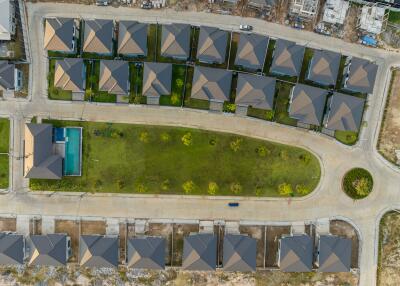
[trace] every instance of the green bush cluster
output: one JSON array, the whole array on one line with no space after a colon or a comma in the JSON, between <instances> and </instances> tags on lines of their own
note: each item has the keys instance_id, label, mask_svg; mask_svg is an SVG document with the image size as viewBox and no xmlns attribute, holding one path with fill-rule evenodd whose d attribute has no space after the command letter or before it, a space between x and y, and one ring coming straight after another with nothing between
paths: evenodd
<instances>
[{"instance_id":1,"label":"green bush cluster","mask_svg":"<svg viewBox=\"0 0 400 286\"><path fill-rule=\"evenodd\" d=\"M373 188L373 179L371 174L366 170L362 168L355 168L348 171L345 175L342 182L342 187L345 193L350 197L354 199L361 199L367 197Z\"/></svg>"}]
</instances>

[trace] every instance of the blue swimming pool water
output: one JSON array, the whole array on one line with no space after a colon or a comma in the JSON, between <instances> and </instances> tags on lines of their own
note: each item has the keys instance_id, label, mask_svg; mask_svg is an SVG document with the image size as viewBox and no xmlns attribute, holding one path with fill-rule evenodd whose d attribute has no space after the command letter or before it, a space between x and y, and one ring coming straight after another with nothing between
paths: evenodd
<instances>
[{"instance_id":1,"label":"blue swimming pool water","mask_svg":"<svg viewBox=\"0 0 400 286\"><path fill-rule=\"evenodd\" d=\"M66 135L65 142L65 147L64 170L64 175L69 176L77 176L81 175L81 157L80 159L81 153L81 128L66 128L65 137Z\"/></svg>"},{"instance_id":2,"label":"blue swimming pool water","mask_svg":"<svg viewBox=\"0 0 400 286\"><path fill-rule=\"evenodd\" d=\"M54 133L55 141L58 142L64 142L65 140L65 128L56 128L54 129Z\"/></svg>"}]
</instances>

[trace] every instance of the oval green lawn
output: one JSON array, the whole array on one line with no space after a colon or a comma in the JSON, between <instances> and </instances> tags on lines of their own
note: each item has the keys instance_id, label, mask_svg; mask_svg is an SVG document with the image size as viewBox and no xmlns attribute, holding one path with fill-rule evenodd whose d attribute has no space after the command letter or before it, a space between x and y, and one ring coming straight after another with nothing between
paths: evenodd
<instances>
[{"instance_id":1,"label":"oval green lawn","mask_svg":"<svg viewBox=\"0 0 400 286\"><path fill-rule=\"evenodd\" d=\"M64 177L61 181L41 180L31 180L31 189L36 190L132 193L158 194L223 195L258 196L276 197L281 196L303 196L314 190L320 180L320 165L316 157L304 149L236 135L187 128L84 122L50 121L56 126L83 126L83 177Z\"/></svg>"}]
</instances>

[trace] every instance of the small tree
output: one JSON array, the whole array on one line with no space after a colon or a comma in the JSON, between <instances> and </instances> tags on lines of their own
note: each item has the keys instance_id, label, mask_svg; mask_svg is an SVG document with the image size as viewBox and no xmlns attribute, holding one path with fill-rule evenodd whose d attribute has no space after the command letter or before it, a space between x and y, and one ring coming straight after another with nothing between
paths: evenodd
<instances>
[{"instance_id":1,"label":"small tree","mask_svg":"<svg viewBox=\"0 0 400 286\"><path fill-rule=\"evenodd\" d=\"M182 79L181 78L177 78L175 82L177 87L180 88L182 87L184 83Z\"/></svg>"},{"instance_id":2,"label":"small tree","mask_svg":"<svg viewBox=\"0 0 400 286\"><path fill-rule=\"evenodd\" d=\"M235 152L239 151L241 145L242 139L243 138L236 138L236 139L230 142L230 148Z\"/></svg>"},{"instance_id":3,"label":"small tree","mask_svg":"<svg viewBox=\"0 0 400 286\"><path fill-rule=\"evenodd\" d=\"M262 196L263 195L263 191L261 187L259 186L257 186L255 191L255 195L258 197Z\"/></svg>"},{"instance_id":4,"label":"small tree","mask_svg":"<svg viewBox=\"0 0 400 286\"><path fill-rule=\"evenodd\" d=\"M214 195L218 192L219 188L218 184L215 182L209 182L208 187L208 194L210 195Z\"/></svg>"},{"instance_id":5,"label":"small tree","mask_svg":"<svg viewBox=\"0 0 400 286\"><path fill-rule=\"evenodd\" d=\"M368 195L370 191L370 184L368 179L364 177L362 177L354 182L354 188L358 196L359 196L363 197Z\"/></svg>"},{"instance_id":6,"label":"small tree","mask_svg":"<svg viewBox=\"0 0 400 286\"><path fill-rule=\"evenodd\" d=\"M163 181L161 187L162 190L164 191L168 191L170 186L170 182L169 179L167 179Z\"/></svg>"},{"instance_id":7,"label":"small tree","mask_svg":"<svg viewBox=\"0 0 400 286\"><path fill-rule=\"evenodd\" d=\"M175 105L176 105L178 104L180 100L180 96L178 94L174 93L171 95L171 103Z\"/></svg>"},{"instance_id":8,"label":"small tree","mask_svg":"<svg viewBox=\"0 0 400 286\"><path fill-rule=\"evenodd\" d=\"M116 184L117 182L117 188L118 190L122 190L125 186L125 184L123 180L117 180Z\"/></svg>"},{"instance_id":9,"label":"small tree","mask_svg":"<svg viewBox=\"0 0 400 286\"><path fill-rule=\"evenodd\" d=\"M298 194L303 196L309 194L310 192L309 188L304 185L296 185L296 191Z\"/></svg>"},{"instance_id":10,"label":"small tree","mask_svg":"<svg viewBox=\"0 0 400 286\"><path fill-rule=\"evenodd\" d=\"M185 146L189 146L192 145L192 134L190 132L186 132L188 133L184 134L182 138L181 137L182 142Z\"/></svg>"},{"instance_id":11,"label":"small tree","mask_svg":"<svg viewBox=\"0 0 400 286\"><path fill-rule=\"evenodd\" d=\"M268 148L264 146L260 146L256 149L256 153L261 157L264 157L268 155L269 153L270 155L270 150L268 149L266 149Z\"/></svg>"},{"instance_id":12,"label":"small tree","mask_svg":"<svg viewBox=\"0 0 400 286\"><path fill-rule=\"evenodd\" d=\"M275 114L273 110L269 110L265 112L265 119L271 121L272 121L274 117L274 113Z\"/></svg>"},{"instance_id":13,"label":"small tree","mask_svg":"<svg viewBox=\"0 0 400 286\"><path fill-rule=\"evenodd\" d=\"M239 184L241 183L235 182L230 185L230 190L235 194L240 194L242 191L242 186Z\"/></svg>"},{"instance_id":14,"label":"small tree","mask_svg":"<svg viewBox=\"0 0 400 286\"><path fill-rule=\"evenodd\" d=\"M148 143L149 141L149 133L146 131L142 131L144 132L141 132L139 136L139 140L144 143Z\"/></svg>"},{"instance_id":15,"label":"small tree","mask_svg":"<svg viewBox=\"0 0 400 286\"><path fill-rule=\"evenodd\" d=\"M140 184L137 185L136 189L138 193L143 193L147 192L148 189L147 188L145 185L140 183Z\"/></svg>"},{"instance_id":16,"label":"small tree","mask_svg":"<svg viewBox=\"0 0 400 286\"><path fill-rule=\"evenodd\" d=\"M170 140L170 135L167 133L165 132L161 134L160 137L161 141L166 143L167 142L171 141Z\"/></svg>"},{"instance_id":17,"label":"small tree","mask_svg":"<svg viewBox=\"0 0 400 286\"><path fill-rule=\"evenodd\" d=\"M292 196L293 194L293 190L291 185L287 183L283 183L278 186L278 191L281 196Z\"/></svg>"},{"instance_id":18,"label":"small tree","mask_svg":"<svg viewBox=\"0 0 400 286\"><path fill-rule=\"evenodd\" d=\"M193 181L191 180L189 181L185 181L187 182L183 183L182 187L185 193L185 194L189 194L193 192L195 188L195 185Z\"/></svg>"}]
</instances>

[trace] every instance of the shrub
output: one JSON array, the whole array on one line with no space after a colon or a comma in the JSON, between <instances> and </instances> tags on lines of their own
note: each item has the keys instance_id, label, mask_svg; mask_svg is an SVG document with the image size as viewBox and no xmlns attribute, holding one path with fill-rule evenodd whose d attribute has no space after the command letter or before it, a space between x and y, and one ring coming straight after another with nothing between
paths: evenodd
<instances>
[{"instance_id":1,"label":"shrub","mask_svg":"<svg viewBox=\"0 0 400 286\"><path fill-rule=\"evenodd\" d=\"M241 143L242 143L242 138L236 138L235 140L230 142L230 148L235 152L239 151Z\"/></svg>"},{"instance_id":2,"label":"shrub","mask_svg":"<svg viewBox=\"0 0 400 286\"><path fill-rule=\"evenodd\" d=\"M177 78L175 82L177 87L180 88L182 87L184 83L182 79L178 78Z\"/></svg>"},{"instance_id":3,"label":"shrub","mask_svg":"<svg viewBox=\"0 0 400 286\"><path fill-rule=\"evenodd\" d=\"M169 179L167 179L163 181L161 187L162 190L164 191L168 191L170 186L170 182Z\"/></svg>"},{"instance_id":4,"label":"shrub","mask_svg":"<svg viewBox=\"0 0 400 286\"><path fill-rule=\"evenodd\" d=\"M259 186L257 186L255 191L255 195L258 197L262 196L263 195L263 191L261 187Z\"/></svg>"},{"instance_id":5,"label":"shrub","mask_svg":"<svg viewBox=\"0 0 400 286\"><path fill-rule=\"evenodd\" d=\"M185 146L189 146L192 145L192 134L190 132L186 132L188 133L184 134L182 138L181 137L182 142Z\"/></svg>"},{"instance_id":6,"label":"shrub","mask_svg":"<svg viewBox=\"0 0 400 286\"><path fill-rule=\"evenodd\" d=\"M180 96L178 94L174 93L171 95L171 103L175 105L177 105L180 101Z\"/></svg>"},{"instance_id":7,"label":"shrub","mask_svg":"<svg viewBox=\"0 0 400 286\"><path fill-rule=\"evenodd\" d=\"M191 179L190 181L186 181L186 182L182 184L182 187L185 193L185 194L189 194L193 192L195 188L195 185L193 181Z\"/></svg>"},{"instance_id":8,"label":"shrub","mask_svg":"<svg viewBox=\"0 0 400 286\"><path fill-rule=\"evenodd\" d=\"M240 194L242 191L242 186L239 184L241 183L235 182L230 185L230 190L235 194Z\"/></svg>"},{"instance_id":9,"label":"shrub","mask_svg":"<svg viewBox=\"0 0 400 286\"><path fill-rule=\"evenodd\" d=\"M139 136L139 140L144 143L148 143L149 141L149 133L146 131L142 131L144 132L141 132Z\"/></svg>"},{"instance_id":10,"label":"shrub","mask_svg":"<svg viewBox=\"0 0 400 286\"><path fill-rule=\"evenodd\" d=\"M122 180L117 180L117 186L118 190L122 190L125 186L125 182Z\"/></svg>"},{"instance_id":11,"label":"shrub","mask_svg":"<svg viewBox=\"0 0 400 286\"><path fill-rule=\"evenodd\" d=\"M275 112L273 110L269 110L265 112L265 119L271 121L274 119Z\"/></svg>"},{"instance_id":12,"label":"shrub","mask_svg":"<svg viewBox=\"0 0 400 286\"><path fill-rule=\"evenodd\" d=\"M139 183L136 187L136 191L139 193L143 193L147 192L148 189L147 188L144 184Z\"/></svg>"},{"instance_id":13,"label":"shrub","mask_svg":"<svg viewBox=\"0 0 400 286\"><path fill-rule=\"evenodd\" d=\"M281 196L293 196L293 190L291 185L287 183L283 183L278 186L278 191Z\"/></svg>"},{"instance_id":14,"label":"shrub","mask_svg":"<svg viewBox=\"0 0 400 286\"><path fill-rule=\"evenodd\" d=\"M296 191L298 195L303 196L309 194L310 192L309 188L303 185L296 185Z\"/></svg>"},{"instance_id":15,"label":"shrub","mask_svg":"<svg viewBox=\"0 0 400 286\"><path fill-rule=\"evenodd\" d=\"M360 168L355 168L348 171L345 175L342 182L342 187L346 194L350 197L354 199L360 199L364 198L369 195L373 188L373 179L371 175L367 170Z\"/></svg>"},{"instance_id":16,"label":"shrub","mask_svg":"<svg viewBox=\"0 0 400 286\"><path fill-rule=\"evenodd\" d=\"M300 160L306 164L310 163L311 159L311 158L310 154L306 153L305 154L301 154L299 157Z\"/></svg>"},{"instance_id":17,"label":"shrub","mask_svg":"<svg viewBox=\"0 0 400 286\"><path fill-rule=\"evenodd\" d=\"M170 135L167 133L165 132L161 134L160 137L161 141L166 143L167 142L171 141L170 140Z\"/></svg>"},{"instance_id":18,"label":"shrub","mask_svg":"<svg viewBox=\"0 0 400 286\"><path fill-rule=\"evenodd\" d=\"M263 146L259 146L258 148L257 146L256 152L260 157L264 157L268 155L269 153L270 155L270 151L271 150L267 149L267 147Z\"/></svg>"},{"instance_id":19,"label":"shrub","mask_svg":"<svg viewBox=\"0 0 400 286\"><path fill-rule=\"evenodd\" d=\"M210 195L214 195L218 192L219 188L218 184L215 182L209 182L208 187L208 194Z\"/></svg>"},{"instance_id":20,"label":"shrub","mask_svg":"<svg viewBox=\"0 0 400 286\"><path fill-rule=\"evenodd\" d=\"M235 113L236 109L236 105L232 103L226 103L225 105L224 103L223 110L225 112Z\"/></svg>"},{"instance_id":21,"label":"shrub","mask_svg":"<svg viewBox=\"0 0 400 286\"><path fill-rule=\"evenodd\" d=\"M209 143L211 146L215 146L216 144L216 140L217 139L214 138L210 139Z\"/></svg>"}]
</instances>

